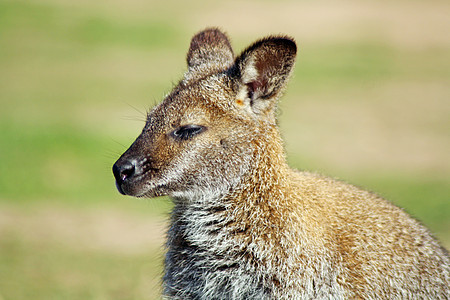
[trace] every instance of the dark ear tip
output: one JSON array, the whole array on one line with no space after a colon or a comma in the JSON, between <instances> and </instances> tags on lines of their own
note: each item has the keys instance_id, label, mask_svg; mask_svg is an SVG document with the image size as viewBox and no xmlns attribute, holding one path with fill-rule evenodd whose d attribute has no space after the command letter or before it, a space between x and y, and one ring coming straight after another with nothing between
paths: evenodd
<instances>
[{"instance_id":1,"label":"dark ear tip","mask_svg":"<svg viewBox=\"0 0 450 300\"><path fill-rule=\"evenodd\" d=\"M294 54L297 53L297 46L295 40L291 38L283 38L283 40L287 47L291 49Z\"/></svg>"},{"instance_id":2,"label":"dark ear tip","mask_svg":"<svg viewBox=\"0 0 450 300\"><path fill-rule=\"evenodd\" d=\"M218 53L221 53L222 60L228 60L232 61L234 56L232 48L228 38L226 34L217 28L206 28L193 36L190 45L187 55L187 60L188 66L196 65L200 64L205 61L217 60Z\"/></svg>"},{"instance_id":3,"label":"dark ear tip","mask_svg":"<svg viewBox=\"0 0 450 300\"><path fill-rule=\"evenodd\" d=\"M295 58L297 51L297 46L295 41L293 38L286 36L270 36L257 41L245 50L240 56L237 60L242 60L247 54L261 47L266 49L271 48L279 49L280 50L292 58Z\"/></svg>"},{"instance_id":4,"label":"dark ear tip","mask_svg":"<svg viewBox=\"0 0 450 300\"><path fill-rule=\"evenodd\" d=\"M216 27L208 27L194 35L193 39L197 37L204 36L213 36L226 37L226 35L220 28Z\"/></svg>"},{"instance_id":5,"label":"dark ear tip","mask_svg":"<svg viewBox=\"0 0 450 300\"><path fill-rule=\"evenodd\" d=\"M283 36L281 37L273 37L269 38L270 41L279 46L291 52L292 55L295 55L297 52L297 46L295 40L292 38L287 36Z\"/></svg>"},{"instance_id":6,"label":"dark ear tip","mask_svg":"<svg viewBox=\"0 0 450 300\"><path fill-rule=\"evenodd\" d=\"M192 47L196 48L200 45L208 45L212 47L225 45L231 48L227 35L222 31L218 28L212 27L211 28L207 28L194 35L191 41L191 49Z\"/></svg>"}]
</instances>

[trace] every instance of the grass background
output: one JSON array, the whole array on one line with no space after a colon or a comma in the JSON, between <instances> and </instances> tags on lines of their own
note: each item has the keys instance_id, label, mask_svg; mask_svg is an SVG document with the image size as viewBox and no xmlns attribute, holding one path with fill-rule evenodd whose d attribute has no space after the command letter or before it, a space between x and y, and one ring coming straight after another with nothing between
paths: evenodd
<instances>
[{"instance_id":1,"label":"grass background","mask_svg":"<svg viewBox=\"0 0 450 300\"><path fill-rule=\"evenodd\" d=\"M111 171L112 164L138 134L144 123L145 111L161 99L185 71L185 54L192 34L208 26L218 26L228 31L237 53L256 39L269 34L283 33L295 37L300 49L294 76L280 105L280 121L291 165L299 169L316 170L370 189L400 205L428 226L448 249L450 245L450 117L450 4L446 1L358 1L354 0L284 1L140 1L0 0L0 299L155 299L159 298L163 235L170 203L165 199L138 200L121 196L116 192Z\"/></svg>"}]
</instances>

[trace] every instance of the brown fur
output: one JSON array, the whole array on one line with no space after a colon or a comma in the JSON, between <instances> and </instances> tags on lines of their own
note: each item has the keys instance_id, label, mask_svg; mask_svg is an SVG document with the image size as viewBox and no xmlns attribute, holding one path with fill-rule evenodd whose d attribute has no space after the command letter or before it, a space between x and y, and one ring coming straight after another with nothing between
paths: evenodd
<instances>
[{"instance_id":1,"label":"brown fur","mask_svg":"<svg viewBox=\"0 0 450 300\"><path fill-rule=\"evenodd\" d=\"M120 193L140 197L171 196L174 202L167 244L168 249L165 262L164 296L171 299L448 299L450 292L450 259L448 254L421 224L410 217L402 210L376 195L339 181L312 173L294 171L287 165L282 142L276 123L276 105L293 67L296 51L295 41L287 37L268 37L256 42L235 58L227 36L217 29L207 29L194 36L187 55L188 70L183 79L165 99L149 113L147 124L139 137L114 165L113 169Z\"/></svg>"}]
</instances>

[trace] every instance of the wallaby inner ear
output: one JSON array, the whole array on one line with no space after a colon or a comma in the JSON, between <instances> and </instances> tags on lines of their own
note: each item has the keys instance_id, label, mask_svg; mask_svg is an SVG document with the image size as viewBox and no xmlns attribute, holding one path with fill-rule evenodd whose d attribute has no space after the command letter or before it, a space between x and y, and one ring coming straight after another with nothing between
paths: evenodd
<instances>
[{"instance_id":1,"label":"wallaby inner ear","mask_svg":"<svg viewBox=\"0 0 450 300\"><path fill-rule=\"evenodd\" d=\"M198 33L192 38L187 56L188 71L185 75L188 79L197 76L212 74L214 72L221 71L229 68L234 63L234 54L231 45L227 36L217 28L208 28Z\"/></svg>"},{"instance_id":2,"label":"wallaby inner ear","mask_svg":"<svg viewBox=\"0 0 450 300\"><path fill-rule=\"evenodd\" d=\"M295 43L292 39L285 37L269 37L256 42L248 48L237 58L235 66L238 70L238 74L241 85L240 86L239 97L246 97L247 101L255 113L266 112L274 107L276 102L287 83L288 78L294 65L297 48Z\"/></svg>"}]
</instances>

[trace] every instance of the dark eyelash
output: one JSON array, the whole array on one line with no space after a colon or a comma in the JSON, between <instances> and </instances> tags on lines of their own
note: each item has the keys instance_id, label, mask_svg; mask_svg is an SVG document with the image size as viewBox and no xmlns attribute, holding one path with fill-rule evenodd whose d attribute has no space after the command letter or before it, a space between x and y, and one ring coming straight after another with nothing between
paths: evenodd
<instances>
[{"instance_id":1,"label":"dark eyelash","mask_svg":"<svg viewBox=\"0 0 450 300\"><path fill-rule=\"evenodd\" d=\"M186 140L191 138L197 135L206 130L206 126L196 125L185 125L178 128L171 133L171 134L174 138L182 140Z\"/></svg>"}]
</instances>

